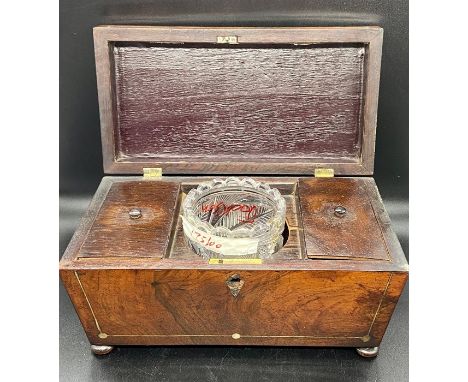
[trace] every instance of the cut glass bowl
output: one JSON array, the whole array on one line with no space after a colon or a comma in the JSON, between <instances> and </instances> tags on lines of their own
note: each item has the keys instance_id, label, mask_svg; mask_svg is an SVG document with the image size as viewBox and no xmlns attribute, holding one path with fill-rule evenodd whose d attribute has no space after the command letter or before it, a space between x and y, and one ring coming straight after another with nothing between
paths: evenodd
<instances>
[{"instance_id":1,"label":"cut glass bowl","mask_svg":"<svg viewBox=\"0 0 468 382\"><path fill-rule=\"evenodd\" d=\"M283 241L282 235L285 225L286 203L278 190L264 183L258 182L250 178L230 177L224 180L216 179L199 185L188 193L183 203L182 210L183 227L186 240L193 251L204 258L268 258L282 247Z\"/></svg>"}]
</instances>

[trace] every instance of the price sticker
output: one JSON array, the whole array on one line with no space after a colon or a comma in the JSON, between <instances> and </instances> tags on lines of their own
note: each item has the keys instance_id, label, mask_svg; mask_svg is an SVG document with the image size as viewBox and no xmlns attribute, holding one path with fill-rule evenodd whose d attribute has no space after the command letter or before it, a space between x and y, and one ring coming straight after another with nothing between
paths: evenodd
<instances>
[{"instance_id":1,"label":"price sticker","mask_svg":"<svg viewBox=\"0 0 468 382\"><path fill-rule=\"evenodd\" d=\"M181 216L183 224L183 229L186 236L199 245L211 251L227 256L243 256L257 252L258 244L259 243L258 239L244 238L229 238L211 235L194 227L185 217Z\"/></svg>"}]
</instances>

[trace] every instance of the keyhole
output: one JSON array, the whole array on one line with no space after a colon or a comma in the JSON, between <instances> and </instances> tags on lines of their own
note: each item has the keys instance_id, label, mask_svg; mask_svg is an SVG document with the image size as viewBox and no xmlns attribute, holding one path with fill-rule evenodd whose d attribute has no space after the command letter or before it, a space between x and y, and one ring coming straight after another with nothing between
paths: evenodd
<instances>
[{"instance_id":1,"label":"keyhole","mask_svg":"<svg viewBox=\"0 0 468 382\"><path fill-rule=\"evenodd\" d=\"M229 277L229 282L234 283L239 283L241 280L239 275L237 274L233 275Z\"/></svg>"},{"instance_id":2,"label":"keyhole","mask_svg":"<svg viewBox=\"0 0 468 382\"><path fill-rule=\"evenodd\" d=\"M244 284L244 280L242 280L239 274L235 274L230 276L229 276L227 280L226 279L226 284L230 291L233 297L237 297L240 291Z\"/></svg>"}]
</instances>

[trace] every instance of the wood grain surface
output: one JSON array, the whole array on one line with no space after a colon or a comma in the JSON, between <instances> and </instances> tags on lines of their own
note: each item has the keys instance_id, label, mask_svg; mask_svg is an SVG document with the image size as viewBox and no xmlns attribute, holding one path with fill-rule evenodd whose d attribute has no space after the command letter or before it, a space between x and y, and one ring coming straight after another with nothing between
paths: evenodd
<instances>
[{"instance_id":1,"label":"wood grain surface","mask_svg":"<svg viewBox=\"0 0 468 382\"><path fill-rule=\"evenodd\" d=\"M111 270L64 272L63 278L74 287L74 303L83 309L81 318L87 328L90 341L96 344L248 344L346 346L378 346L391 313L399 297L401 285L406 275L383 272L316 272L298 271L290 272L227 270L194 270L139 270L141 271ZM245 282L238 296L233 298L225 281L235 273Z\"/></svg>"},{"instance_id":2,"label":"wood grain surface","mask_svg":"<svg viewBox=\"0 0 468 382\"><path fill-rule=\"evenodd\" d=\"M327 179L285 177L277 178L255 178L279 189L286 198L288 208L287 215L289 238L285 246L262 265L253 268L271 269L324 270L323 269L401 271L407 270L407 262L395 235L373 179L369 178L337 178ZM61 266L74 269L103 268L109 267L125 269L153 268L166 269L208 268L213 267L192 252L185 244L179 217L181 200L184 194L201 182L211 179L202 177L163 177L156 181L142 181L140 177L105 177L102 182L88 210L62 258ZM343 204L348 210L348 216L339 219L332 214L332 207ZM142 219L132 220L128 215L128 211L135 206L143 210ZM323 186L315 187L315 182L322 182ZM304 196L306 185L308 193ZM343 251L346 244L348 252Z\"/></svg>"},{"instance_id":3,"label":"wood grain surface","mask_svg":"<svg viewBox=\"0 0 468 382\"><path fill-rule=\"evenodd\" d=\"M191 46L185 47L142 45L114 46L115 77L118 120L118 159L163 157L218 158L241 157L245 159L269 157L359 159L360 130L365 46L325 46L276 48L244 47L240 48Z\"/></svg>"},{"instance_id":4,"label":"wood grain surface","mask_svg":"<svg viewBox=\"0 0 468 382\"><path fill-rule=\"evenodd\" d=\"M391 259L382 231L374 212L366 182L361 179L339 178L312 178L308 179L301 179L298 184L298 189L308 258L345 258L389 260ZM343 207L347 210L343 217L335 216L335 207Z\"/></svg>"},{"instance_id":5,"label":"wood grain surface","mask_svg":"<svg viewBox=\"0 0 468 382\"><path fill-rule=\"evenodd\" d=\"M374 211L366 180L359 178L300 178L298 182L285 180L279 184L281 192L285 197L287 205L288 240L283 248L272 256L274 261L283 261L308 258L368 259L390 261L391 257L382 229ZM183 197L188 190L197 185L190 182L130 181L112 184L79 251L78 258L103 257L126 257L130 258L165 257L176 260L189 259L199 260L186 244L179 214ZM128 213L132 208L139 208L143 214L140 219L131 219ZM338 217L333 213L336 206L346 207L346 214L342 217Z\"/></svg>"},{"instance_id":6,"label":"wood grain surface","mask_svg":"<svg viewBox=\"0 0 468 382\"><path fill-rule=\"evenodd\" d=\"M141 173L143 167L162 167L165 174L240 174L311 174L317 167L333 167L337 175L368 175L373 173L374 148L382 39L382 29L378 27L314 28L238 28L102 26L94 29L97 74L105 173ZM217 44L217 36L236 35L240 44L234 46Z\"/></svg>"},{"instance_id":7,"label":"wood grain surface","mask_svg":"<svg viewBox=\"0 0 468 382\"><path fill-rule=\"evenodd\" d=\"M407 278L407 263L391 228L374 182L368 178L335 178L331 179L293 178L259 178L278 188L288 199L288 222L297 236L289 239L287 245L270 260L258 265L210 265L183 245L176 219L183 194L205 179L196 177L166 177L153 181L143 181L137 177L107 177L103 181L60 263L60 274L91 343L115 345L202 344L302 346L377 346L381 340ZM327 206L339 202L349 208L350 218L341 221L341 234L334 219L330 218ZM225 281L237 274L244 283L237 297L233 297ZM328 257L309 258L305 255L318 248L311 238L318 235ZM130 207L141 207L143 214L140 222L130 219L127 212ZM379 240L388 247L389 259L379 259ZM369 244L365 240L371 241L374 248L370 253L362 252ZM345 238L349 253L339 252Z\"/></svg>"},{"instance_id":8,"label":"wood grain surface","mask_svg":"<svg viewBox=\"0 0 468 382\"><path fill-rule=\"evenodd\" d=\"M138 181L125 183L115 183L109 190L104 202L101 207L78 254L78 258L97 257L160 257L164 256L169 240L169 234L172 228L173 214L179 193L179 184L168 182L158 184L153 182ZM129 215L129 211L134 208L138 208L141 212L141 217L133 220Z\"/></svg>"},{"instance_id":9,"label":"wood grain surface","mask_svg":"<svg viewBox=\"0 0 468 382\"><path fill-rule=\"evenodd\" d=\"M183 243L178 217L182 195L205 179L198 177L168 177L146 182L137 177L105 177L60 263L60 275L91 343L98 345L220 344L231 345L379 346L407 278L408 266L372 178L258 178L280 189L288 201L289 241L273 258L257 265L211 264L192 253ZM319 28L212 28L105 26L94 28L97 73L105 171L112 173L141 173L143 167L162 167L164 173L212 174L216 173L311 174L316 167L332 167L336 174L372 174L382 38L381 27ZM237 35L238 46L216 45L217 37ZM233 296L226 282L233 277L243 282L238 296ZM130 208L141 208L142 218L133 220L127 214ZM348 210L342 218L332 215L337 204Z\"/></svg>"}]
</instances>

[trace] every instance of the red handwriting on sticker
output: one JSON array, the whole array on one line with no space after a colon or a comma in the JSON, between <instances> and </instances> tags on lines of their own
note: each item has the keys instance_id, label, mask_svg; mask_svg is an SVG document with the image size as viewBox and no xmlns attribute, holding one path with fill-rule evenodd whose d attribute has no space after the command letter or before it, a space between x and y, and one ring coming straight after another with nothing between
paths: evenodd
<instances>
[{"instance_id":1,"label":"red handwriting on sticker","mask_svg":"<svg viewBox=\"0 0 468 382\"><path fill-rule=\"evenodd\" d=\"M236 204L226 205L222 202L206 205L202 205L201 209L203 213L211 212L213 214L219 217L225 216L234 211L239 211L245 214L245 218L240 222L249 223L253 223L256 217L257 205Z\"/></svg>"},{"instance_id":2,"label":"red handwriting on sticker","mask_svg":"<svg viewBox=\"0 0 468 382\"><path fill-rule=\"evenodd\" d=\"M199 232L194 230L192 230L192 237L201 244L207 247L213 247L213 246L218 249L222 247L222 244L218 243L217 244L215 240L213 240L211 236L206 236Z\"/></svg>"}]
</instances>

